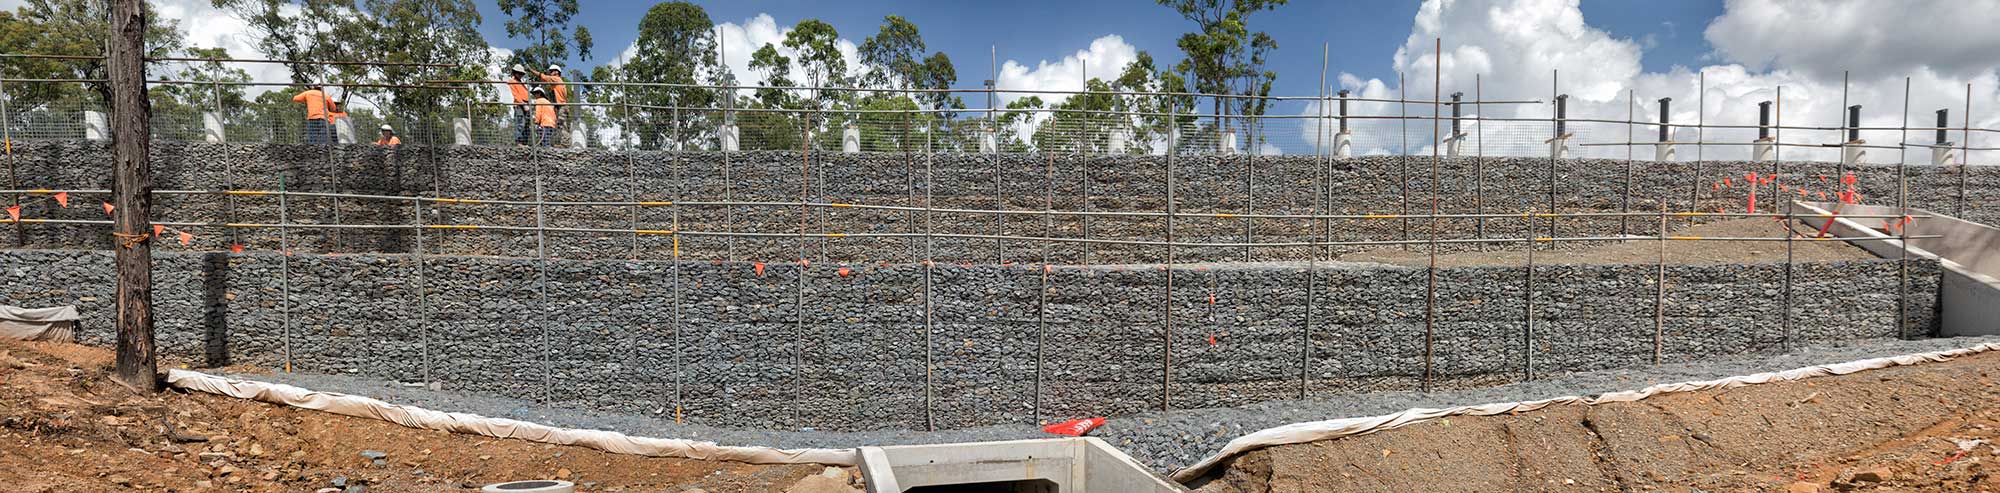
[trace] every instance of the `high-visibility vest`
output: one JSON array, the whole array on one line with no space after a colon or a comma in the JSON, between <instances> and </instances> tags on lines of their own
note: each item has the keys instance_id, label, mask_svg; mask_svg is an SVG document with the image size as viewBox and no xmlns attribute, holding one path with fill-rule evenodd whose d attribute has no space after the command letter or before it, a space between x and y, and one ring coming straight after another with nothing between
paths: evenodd
<instances>
[{"instance_id":1,"label":"high-visibility vest","mask_svg":"<svg viewBox=\"0 0 2000 493\"><path fill-rule=\"evenodd\" d=\"M308 120L331 120L330 114L338 114L337 105L318 89L310 89L292 97L292 101L304 103L306 107Z\"/></svg>"},{"instance_id":2,"label":"high-visibility vest","mask_svg":"<svg viewBox=\"0 0 2000 493\"><path fill-rule=\"evenodd\" d=\"M401 144L400 140L397 136L389 135L374 142L375 145L390 146L396 146Z\"/></svg>"},{"instance_id":3,"label":"high-visibility vest","mask_svg":"<svg viewBox=\"0 0 2000 493\"><path fill-rule=\"evenodd\" d=\"M557 125L556 113L554 105L546 98L538 98L533 101L535 121L539 126L552 128Z\"/></svg>"},{"instance_id":4,"label":"high-visibility vest","mask_svg":"<svg viewBox=\"0 0 2000 493\"><path fill-rule=\"evenodd\" d=\"M568 97L567 88L562 77L558 75L541 74L539 79L546 83L552 83L552 89L555 103L569 103Z\"/></svg>"},{"instance_id":5,"label":"high-visibility vest","mask_svg":"<svg viewBox=\"0 0 2000 493\"><path fill-rule=\"evenodd\" d=\"M530 101L530 92L526 85L518 79L515 78L508 81L507 85L511 93L515 104L525 103Z\"/></svg>"}]
</instances>

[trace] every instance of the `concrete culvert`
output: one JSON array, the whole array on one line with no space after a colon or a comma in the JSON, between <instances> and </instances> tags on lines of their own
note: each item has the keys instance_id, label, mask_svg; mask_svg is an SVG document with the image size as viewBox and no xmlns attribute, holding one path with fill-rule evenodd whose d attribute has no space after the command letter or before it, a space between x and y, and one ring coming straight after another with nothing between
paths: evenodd
<instances>
[{"instance_id":1,"label":"concrete culvert","mask_svg":"<svg viewBox=\"0 0 2000 493\"><path fill-rule=\"evenodd\" d=\"M481 488L481 493L573 493L575 489L573 484L567 481L551 480L531 480L527 481L516 481L490 484Z\"/></svg>"}]
</instances>

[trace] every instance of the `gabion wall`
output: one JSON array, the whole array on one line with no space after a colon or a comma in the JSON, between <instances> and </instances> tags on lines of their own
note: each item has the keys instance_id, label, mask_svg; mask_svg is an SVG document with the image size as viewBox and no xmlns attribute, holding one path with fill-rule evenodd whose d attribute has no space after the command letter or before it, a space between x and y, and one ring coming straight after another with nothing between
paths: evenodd
<instances>
[{"instance_id":1,"label":"gabion wall","mask_svg":"<svg viewBox=\"0 0 2000 493\"><path fill-rule=\"evenodd\" d=\"M678 407L695 423L753 427L842 429L952 427L1103 415L1158 409L1212 407L1351 391L1420 388L1425 371L1426 270L1363 264L1221 264L1175 268L1169 334L1166 271L1156 267L1059 267L937 264L928 271L923 264L858 265L700 261L554 260L474 256L250 253L161 252L157 256L154 298L162 352L208 365L245 364L307 372L346 373L538 400L554 405L671 414ZM1538 265L1531 299L1520 266L1439 269L1433 368L1436 388L1484 385L1574 371L1668 362L1777 350L1787 344L1898 336L1897 260L1795 264L1793 306L1783 305L1784 264L1667 266L1664 304L1656 305L1655 266ZM24 306L77 304L85 316L82 335L90 343L111 341L112 255L104 250L0 250L0 303ZM1939 267L1935 261L1910 261L1909 331L1918 337L1934 331ZM1664 309L1664 326L1655 330L1655 306ZM934 378L926 382L926 356L934 362ZM1524 317L1533 300L1532 334Z\"/></svg>"},{"instance_id":2,"label":"gabion wall","mask_svg":"<svg viewBox=\"0 0 2000 493\"><path fill-rule=\"evenodd\" d=\"M968 209L1164 212L1168 162L1173 166L1176 211L1188 213L1371 214L1428 212L1433 189L1429 157L1378 156L1329 161L1308 156L1066 156L888 153L704 152L567 150L502 147L370 147L156 142L153 151L157 190L268 190L503 200L561 201L677 201L824 202ZM877 263L1022 264L1095 265L1164 262L1168 254L1163 247L953 238L881 238L799 239L802 212L790 206L535 206L455 203L422 205L423 223L534 227L538 213L548 227L772 233L776 238L681 237L682 259L763 262ZM1497 213L1558 212L1657 212L1663 199L1671 210L1683 211L1698 194L1697 211L1745 210L1745 173L1770 173L1773 164L1739 162L1667 163L1533 158L1456 158L1440 162L1436 189L1442 213ZM1168 232L1162 217L1073 217L820 208L802 213L809 233L973 234L1158 241ZM159 195L157 217L168 221L318 224L413 224L419 212L409 201L265 195ZM533 231L427 230L424 253L597 260L672 260L673 238L619 233L548 232L539 251ZM1431 221L1391 219L1314 220L1180 217L1174 221L1175 241L1209 243L1428 239ZM334 253L408 253L418 240L411 229L289 229L283 236L275 229L196 227L189 247L166 241L161 248L218 252L240 243L250 250ZM1949 214L1958 211L1968 220L2000 224L2000 168L1907 166L1910 205ZM14 146L19 189L108 189L108 151L101 142L28 141ZM107 226L31 224L0 227L0 242L31 248L106 248L110 237ZM1555 219L1556 237L1654 233L1656 217ZM1303 248L1180 247L1174 261L1303 260L1311 253ZM22 195L24 218L102 219L102 194L78 194L62 209L47 195ZM1521 238L1530 235L1524 218L1439 220L1439 238L1487 237ZM1788 162L1777 165L1786 187L1831 192L1839 186L1836 163ZM1895 203L1897 166L1876 164L1854 168L1865 203ZM1549 236L1549 219L1537 219L1536 236ZM1779 202L1766 189L1763 204Z\"/></svg>"}]
</instances>

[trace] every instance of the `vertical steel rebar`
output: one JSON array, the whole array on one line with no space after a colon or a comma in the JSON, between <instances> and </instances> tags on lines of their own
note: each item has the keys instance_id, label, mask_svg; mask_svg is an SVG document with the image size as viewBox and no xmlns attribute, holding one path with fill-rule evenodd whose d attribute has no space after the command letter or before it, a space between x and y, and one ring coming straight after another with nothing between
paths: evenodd
<instances>
[{"instance_id":1,"label":"vertical steel rebar","mask_svg":"<svg viewBox=\"0 0 2000 493\"><path fill-rule=\"evenodd\" d=\"M1001 189L1001 169L997 155L1001 152L999 133L995 120L994 108L997 101L997 45L989 45L989 60L991 65L990 80L987 86L988 102L988 127L995 137L995 158L989 161L993 176L993 185L995 210L1005 210ZM992 230L998 235L1005 235L1005 214L992 214ZM995 238L995 265L1006 263L1005 258L1004 239Z\"/></svg>"},{"instance_id":2,"label":"vertical steel rebar","mask_svg":"<svg viewBox=\"0 0 2000 493\"><path fill-rule=\"evenodd\" d=\"M681 202L684 197L677 193L670 211L671 219L670 253L673 265L673 275L671 284L672 308L671 330L674 343L674 364L675 368L674 381L675 418L678 424L685 410L684 389L685 370L686 366L683 361L685 346L682 341L682 300L681 279L683 275L684 264L682 260L680 242L681 233L680 214ZM684 184L676 187L677 192L684 188Z\"/></svg>"},{"instance_id":3,"label":"vertical steel rebar","mask_svg":"<svg viewBox=\"0 0 2000 493\"><path fill-rule=\"evenodd\" d=\"M1661 364L1663 352L1664 322L1664 305L1666 289L1666 254L1668 233L1667 226L1667 219L1668 199L1663 196L1659 198L1658 237L1658 262L1656 267L1655 328L1652 363L1656 365Z\"/></svg>"},{"instance_id":4,"label":"vertical steel rebar","mask_svg":"<svg viewBox=\"0 0 2000 493\"><path fill-rule=\"evenodd\" d=\"M1253 247L1248 245L1254 241L1254 219L1246 217L1255 213L1254 172L1256 143L1254 130L1256 125L1254 117L1247 110L1240 120L1246 125L1245 129L1246 141L1243 171L1244 175L1244 204L1243 233L1244 242L1243 253L1245 263L1254 261Z\"/></svg>"},{"instance_id":5,"label":"vertical steel rebar","mask_svg":"<svg viewBox=\"0 0 2000 493\"><path fill-rule=\"evenodd\" d=\"M805 350L807 326L803 292L809 263L807 259L807 232L810 215L808 204L810 197L810 159L812 116L807 114L802 130L800 179L801 183L797 251L794 306L795 325L792 358L792 390L794 394L794 402L802 402L804 398L804 365L803 354ZM802 417L800 406L791 406L794 422L798 422Z\"/></svg>"},{"instance_id":6,"label":"vertical steel rebar","mask_svg":"<svg viewBox=\"0 0 2000 493\"><path fill-rule=\"evenodd\" d=\"M1425 323L1425 356L1423 390L1428 393L1434 384L1435 374L1435 340L1437 285L1438 216L1440 211L1438 190L1439 186L1440 146L1433 144L1433 159L1428 186L1431 194L1427 280ZM1433 124L1433 140L1436 141L1439 134L1441 79L1441 38L1435 38L1434 61L1437 65L1434 69L1433 112L1431 120Z\"/></svg>"},{"instance_id":7,"label":"vertical steel rebar","mask_svg":"<svg viewBox=\"0 0 2000 493\"><path fill-rule=\"evenodd\" d=\"M288 214L287 185L285 175L286 169L280 169L278 178L279 192L279 222L281 305L282 342L284 367L285 372L290 373L293 367L291 344L291 334L289 264L291 253L289 249L288 230L289 218Z\"/></svg>"},{"instance_id":8,"label":"vertical steel rebar","mask_svg":"<svg viewBox=\"0 0 2000 493\"><path fill-rule=\"evenodd\" d=\"M1331 166L1333 151L1325 147L1324 139L1328 129L1326 116L1330 111L1327 106L1326 89L1327 60L1330 49L1327 44L1322 44L1322 58L1316 116L1315 149L1324 156L1325 166L1315 166L1314 192L1312 200L1312 211L1314 215L1322 215L1322 199L1328 186L1326 168ZM1317 293L1317 263L1324 247L1316 244L1308 250L1309 259L1307 273L1306 311L1300 338L1300 377L1298 399L1306 399L1309 392L1312 329L1314 321ZM1329 221L1321 217L1319 227L1314 229L1322 232L1330 230Z\"/></svg>"},{"instance_id":9,"label":"vertical steel rebar","mask_svg":"<svg viewBox=\"0 0 2000 493\"><path fill-rule=\"evenodd\" d=\"M1484 215L1484 191L1485 177L1483 165L1483 129L1484 125L1483 74L1475 74L1475 113L1474 117L1475 133L1475 149L1474 172L1475 178L1474 213L1482 216L1476 219L1475 237L1483 241L1486 237L1487 219ZM1484 252L1487 248L1487 244L1483 242L1474 243L1476 250Z\"/></svg>"},{"instance_id":10,"label":"vertical steel rebar","mask_svg":"<svg viewBox=\"0 0 2000 493\"><path fill-rule=\"evenodd\" d=\"M1534 321L1535 259L1534 253L1536 248L1535 242L1536 222L1531 218L1524 218L1526 255L1524 274L1524 330L1522 336L1524 381L1534 381L1534 356L1533 337L1535 325Z\"/></svg>"},{"instance_id":11,"label":"vertical steel rebar","mask_svg":"<svg viewBox=\"0 0 2000 493\"><path fill-rule=\"evenodd\" d=\"M630 245L630 257L636 261L639 257L639 206L635 205L628 207L629 211L630 227L634 232L629 235ZM636 201L642 200L641 196L639 181L636 176L636 167L632 153L627 153L623 156L628 178L631 200ZM619 85L621 116L619 120L622 128L630 125L629 110L629 104L626 98L626 86ZM682 165L682 149L676 148L674 152L674 161L676 166ZM675 134L678 134L678 117L673 122ZM677 116L679 105L673 110ZM676 187L683 186L677 180Z\"/></svg>"},{"instance_id":12,"label":"vertical steel rebar","mask_svg":"<svg viewBox=\"0 0 2000 493\"><path fill-rule=\"evenodd\" d=\"M531 159L535 164L534 186L535 202L536 273L535 277L537 304L537 311L535 321L540 337L540 359L542 370L542 404L547 405L553 402L553 384L551 370L550 354L556 350L550 344L546 314L550 312L546 288L548 257L545 244L545 197L542 146L547 144L538 144L530 150Z\"/></svg>"},{"instance_id":13,"label":"vertical steel rebar","mask_svg":"<svg viewBox=\"0 0 2000 493\"><path fill-rule=\"evenodd\" d=\"M1177 150L1180 131L1176 115L1178 110L1176 104L1169 99L1168 117L1173 126L1167 153L1164 160L1166 170L1165 234L1166 246L1164 313L1164 330L1162 336L1162 369L1161 412L1171 411L1171 390L1173 315L1174 311L1173 290L1175 255L1175 174L1172 159Z\"/></svg>"},{"instance_id":14,"label":"vertical steel rebar","mask_svg":"<svg viewBox=\"0 0 2000 493\"><path fill-rule=\"evenodd\" d=\"M1054 238L1054 211L1053 202L1055 185L1054 174L1054 154L1049 154L1045 174L1045 191L1043 239L1040 243L1042 260L1037 306L1037 323L1033 410L1033 419L1038 425L1042 419L1043 370L1045 358L1045 344L1047 328L1048 298L1050 283L1050 238Z\"/></svg>"},{"instance_id":15,"label":"vertical steel rebar","mask_svg":"<svg viewBox=\"0 0 2000 493\"><path fill-rule=\"evenodd\" d=\"M1970 115L1972 96L1972 85L1968 82L1966 91L1964 111L1962 116L1963 120L1958 176L1956 194L1955 215L1962 218L1965 213L1967 173L1971 170L1968 166L1970 162L1969 147Z\"/></svg>"},{"instance_id":16,"label":"vertical steel rebar","mask_svg":"<svg viewBox=\"0 0 2000 493\"><path fill-rule=\"evenodd\" d=\"M6 93L5 76L5 66L0 64L0 146L4 146L7 163L9 188L13 190L22 190L17 177L17 159L12 151L12 139L11 131L12 123L8 97ZM26 246L26 236L24 227L21 221L12 221L16 232L15 247ZM21 194L17 192L10 194L11 206L18 209L21 205Z\"/></svg>"},{"instance_id":17,"label":"vertical steel rebar","mask_svg":"<svg viewBox=\"0 0 2000 493\"><path fill-rule=\"evenodd\" d=\"M1794 201L1788 197L1784 199L1785 206L1785 239L1786 260L1783 272L1782 328L1781 349L1789 352L1794 331L1793 310L1795 255L1795 241L1798 236L1794 230L1796 222ZM1774 114L1776 125L1774 129L1772 173L1776 176L1782 171L1782 113L1783 103L1782 86L1777 86L1776 91Z\"/></svg>"},{"instance_id":18,"label":"vertical steel rebar","mask_svg":"<svg viewBox=\"0 0 2000 493\"><path fill-rule=\"evenodd\" d=\"M219 84L211 81L211 100L220 127L224 104L223 104ZM225 197L226 222L237 222L236 208L237 204L236 195L230 194ZM234 178L235 167L233 161L224 163L224 187L228 190L233 190L237 187ZM234 245L239 242L238 235L235 228L228 228L229 242ZM218 136L221 141L227 142L226 126ZM0 103L0 120L4 119L4 103ZM213 79L219 81L220 73L214 75ZM0 96L4 96L4 89L0 89ZM216 64L218 73L221 65Z\"/></svg>"},{"instance_id":19,"label":"vertical steel rebar","mask_svg":"<svg viewBox=\"0 0 2000 493\"><path fill-rule=\"evenodd\" d=\"M924 304L925 345L924 356L925 360L924 387L925 431L935 431L934 402L934 352L935 316L933 291L934 279L934 169L933 165L934 153L931 148L935 128L927 128L926 139L924 178L924 212L925 216L924 233L924 286L923 290Z\"/></svg>"},{"instance_id":20,"label":"vertical steel rebar","mask_svg":"<svg viewBox=\"0 0 2000 493\"><path fill-rule=\"evenodd\" d=\"M412 255L416 265L414 277L418 311L417 330L419 337L420 357L422 365L422 382L428 385L433 383L432 374L431 338L429 333L428 318L429 313L427 295L428 287L425 282L424 235L425 230L421 199L411 200L413 208L413 226L415 233L415 248Z\"/></svg>"},{"instance_id":21,"label":"vertical steel rebar","mask_svg":"<svg viewBox=\"0 0 2000 493\"><path fill-rule=\"evenodd\" d=\"M1400 209L1399 214L1404 217L1400 218L1402 247L1406 251L1410 250L1409 241L1411 237L1409 229L1410 221L1409 216L1409 195L1408 136L1407 85L1403 73L1399 71L1398 75L1399 91L1398 103L1400 114L1398 121L1401 128L1401 140L1398 153L1400 167L1401 165L1399 192Z\"/></svg>"},{"instance_id":22,"label":"vertical steel rebar","mask_svg":"<svg viewBox=\"0 0 2000 493\"><path fill-rule=\"evenodd\" d=\"M1636 91L1628 88L1628 109L1626 150L1624 186L1621 195L1620 213L1631 213L1630 205L1633 183L1633 139L1636 102ZM1629 223L1629 216L1621 215L1619 219L1620 223L1620 234L1624 236L1630 236Z\"/></svg>"},{"instance_id":23,"label":"vertical steel rebar","mask_svg":"<svg viewBox=\"0 0 2000 493\"><path fill-rule=\"evenodd\" d=\"M915 173L912 173L913 159L909 146L910 120L910 114L906 112L903 116L903 125L901 136L898 140L898 146L903 154L904 175L906 183L906 199L904 203L908 205L915 205L916 183ZM913 211L903 211L903 221L905 233L914 233L916 228ZM915 240L913 237L908 243L910 258L914 259L918 257L918 248Z\"/></svg>"},{"instance_id":24,"label":"vertical steel rebar","mask_svg":"<svg viewBox=\"0 0 2000 493\"><path fill-rule=\"evenodd\" d=\"M1701 172L1705 163L1703 151L1705 147L1705 106L1706 87L1705 82L1705 70L1698 71L1697 118L1697 129L1696 150L1697 156L1694 162L1694 176L1690 179L1691 186L1695 193L1694 200L1691 204L1690 211L1696 211L1700 210L1699 199ZM1690 219L1690 226L1694 221Z\"/></svg>"},{"instance_id":25,"label":"vertical steel rebar","mask_svg":"<svg viewBox=\"0 0 2000 493\"><path fill-rule=\"evenodd\" d=\"M1899 140L1899 158L1896 171L1899 216L1891 224L1899 225L1895 228L1899 237L1900 258L1898 263L1899 277L1898 310L1897 324L1901 338L1908 339L1912 336L1909 323L1909 250L1907 229L1909 213L1906 173L1909 129L1908 125L1910 98L1911 78L1906 76Z\"/></svg>"},{"instance_id":26,"label":"vertical steel rebar","mask_svg":"<svg viewBox=\"0 0 2000 493\"><path fill-rule=\"evenodd\" d=\"M1551 153L1546 183L1548 199L1549 225L1549 238L1560 236L1557 232L1557 190L1558 158L1557 153ZM1552 70L1551 97L1557 106L1557 118L1552 118L1554 139L1561 139L1563 131L1563 122L1560 114L1566 99L1559 91L1559 70ZM1536 247L1536 243L1530 242L1528 246L1531 251ZM1552 251L1557 246L1552 241L1549 246ZM1529 228L1532 236L1533 224L1531 220Z\"/></svg>"}]
</instances>

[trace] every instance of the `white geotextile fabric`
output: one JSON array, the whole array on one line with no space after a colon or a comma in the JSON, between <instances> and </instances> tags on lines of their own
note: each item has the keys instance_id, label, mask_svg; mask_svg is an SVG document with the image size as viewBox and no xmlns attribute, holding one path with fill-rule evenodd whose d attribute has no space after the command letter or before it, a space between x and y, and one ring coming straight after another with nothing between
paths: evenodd
<instances>
[{"instance_id":1,"label":"white geotextile fabric","mask_svg":"<svg viewBox=\"0 0 2000 493\"><path fill-rule=\"evenodd\" d=\"M1267 447L1311 442L1366 434L1457 415L1482 416L1531 411L1557 404L1593 405L1607 403L1635 401L1660 394L1730 388L1827 376L1848 374L1867 370L1923 363L1948 361L1952 358L2000 349L2000 343L1990 343L1959 349L1877 358L1705 381L1659 384L1640 390L1605 393L1595 397L1568 396L1542 400L1444 408L1415 408L1387 415L1295 423L1259 431L1233 439L1219 452L1173 474L1175 481L1186 482L1196 479L1225 460L1240 454Z\"/></svg>"},{"instance_id":2,"label":"white geotextile fabric","mask_svg":"<svg viewBox=\"0 0 2000 493\"><path fill-rule=\"evenodd\" d=\"M629 436L609 431L561 428L508 419L484 417L475 414L442 412L411 406L393 404L371 398L328 392L319 392L288 385L226 378L193 371L169 370L167 380L170 385L184 389L328 412L349 416L384 420L408 427L587 447L608 452L648 456L730 461L759 464L804 463L835 465L856 465L859 457L855 449L781 449L766 447L721 446L714 442Z\"/></svg>"},{"instance_id":3,"label":"white geotextile fabric","mask_svg":"<svg viewBox=\"0 0 2000 493\"><path fill-rule=\"evenodd\" d=\"M76 323L81 317L74 306L64 306L44 308L25 308L8 305L0 305L0 339L36 341L74 341L73 331Z\"/></svg>"}]
</instances>

